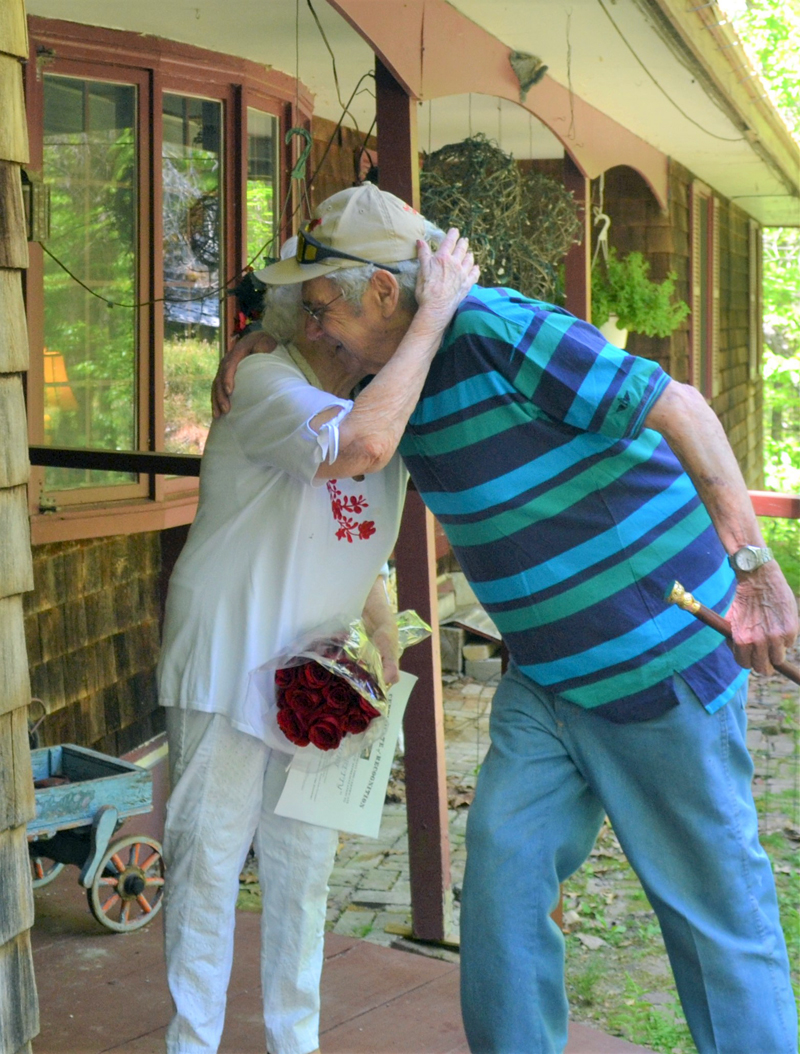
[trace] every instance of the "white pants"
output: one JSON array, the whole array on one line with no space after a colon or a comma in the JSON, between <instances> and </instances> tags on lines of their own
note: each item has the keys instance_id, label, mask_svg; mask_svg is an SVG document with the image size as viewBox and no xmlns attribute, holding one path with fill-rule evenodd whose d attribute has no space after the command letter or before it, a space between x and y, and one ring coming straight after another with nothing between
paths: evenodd
<instances>
[{"instance_id":1,"label":"white pants","mask_svg":"<svg viewBox=\"0 0 800 1054\"><path fill-rule=\"evenodd\" d=\"M251 843L255 840L263 902L261 973L267 1044L270 1054L308 1054L319 1046L319 992L328 883L339 836L335 831L276 816L273 810L283 787L289 758L235 728L221 715L169 707L167 717L172 793L168 802L164 844L166 868L165 907L165 941L168 981L176 1012L167 1031L168 1054L206 1054L217 1051L224 1023L226 996L231 971L238 879Z\"/></svg>"}]
</instances>

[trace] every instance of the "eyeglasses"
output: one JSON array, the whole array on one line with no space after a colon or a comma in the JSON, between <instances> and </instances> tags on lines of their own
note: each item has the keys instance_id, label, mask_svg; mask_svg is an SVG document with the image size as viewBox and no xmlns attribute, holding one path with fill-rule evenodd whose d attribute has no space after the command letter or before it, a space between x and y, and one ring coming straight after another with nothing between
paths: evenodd
<instances>
[{"instance_id":1,"label":"eyeglasses","mask_svg":"<svg viewBox=\"0 0 800 1054\"><path fill-rule=\"evenodd\" d=\"M317 307L312 307L304 302L301 304L303 310L319 325L321 325L325 311L335 302L344 296L344 292L340 292L336 297L324 304Z\"/></svg>"},{"instance_id":2,"label":"eyeglasses","mask_svg":"<svg viewBox=\"0 0 800 1054\"><path fill-rule=\"evenodd\" d=\"M343 259L373 265L394 274L401 273L398 268L333 249L318 241L305 229L298 232L298 239L296 259L299 264L305 264L318 263L326 259L333 258Z\"/></svg>"}]
</instances>

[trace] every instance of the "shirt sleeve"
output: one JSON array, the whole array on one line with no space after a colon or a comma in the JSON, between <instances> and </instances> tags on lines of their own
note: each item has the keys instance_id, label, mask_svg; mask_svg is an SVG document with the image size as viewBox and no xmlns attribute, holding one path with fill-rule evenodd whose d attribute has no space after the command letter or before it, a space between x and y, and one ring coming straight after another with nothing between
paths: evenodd
<instances>
[{"instance_id":1,"label":"shirt sleeve","mask_svg":"<svg viewBox=\"0 0 800 1054\"><path fill-rule=\"evenodd\" d=\"M505 301L504 317L495 319L498 335L502 334L507 375L519 392L544 414L579 430L596 432L613 438L635 438L642 429L647 414L671 379L656 362L629 354L607 342L596 328L560 309L536 302Z\"/></svg>"},{"instance_id":2,"label":"shirt sleeve","mask_svg":"<svg viewBox=\"0 0 800 1054\"><path fill-rule=\"evenodd\" d=\"M279 469L306 483L313 483L319 465L324 461L334 461L338 453L338 431L341 421L352 408L353 402L314 388L293 364L286 361L279 351L271 354L256 354L245 359L238 368L235 388L231 398L231 409L224 419L245 456L251 461ZM338 407L340 412L317 432L308 424L316 415L330 407Z\"/></svg>"}]
</instances>

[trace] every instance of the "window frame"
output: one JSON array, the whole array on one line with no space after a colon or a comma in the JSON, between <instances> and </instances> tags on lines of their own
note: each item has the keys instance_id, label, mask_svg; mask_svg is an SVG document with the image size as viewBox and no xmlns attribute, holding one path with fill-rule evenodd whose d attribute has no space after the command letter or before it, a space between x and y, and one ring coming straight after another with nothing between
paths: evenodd
<instances>
[{"instance_id":1,"label":"window frame","mask_svg":"<svg viewBox=\"0 0 800 1054\"><path fill-rule=\"evenodd\" d=\"M221 102L223 116L222 159L223 239L224 279L238 272L246 263L247 108L251 107L277 118L278 215L285 196L296 147L284 145L285 129L298 125L310 128L312 100L306 89L291 77L243 59L163 39L143 37L138 34L29 16L30 61L26 65L26 88L32 175L41 175L43 160L43 73L137 86L137 193L137 302L146 302L137 312L138 451L163 451L164 415L163 309L153 302L163 296L161 162L163 93L188 95ZM51 492L58 509L45 512L39 505L45 469L33 465L28 487L33 543L156 529L192 522L197 500L197 478L141 474L135 483ZM27 387L30 444L42 446L44 435L43 314L43 247L30 242L30 266L25 281L31 355ZM222 308L224 343L231 338L235 319L231 301L226 298ZM279 234L283 239L293 233L293 224L283 216ZM291 217L294 201L290 201L286 214Z\"/></svg>"},{"instance_id":2,"label":"window frame","mask_svg":"<svg viewBox=\"0 0 800 1054\"><path fill-rule=\"evenodd\" d=\"M690 382L710 401L720 393L720 263L719 240L719 200L708 186L695 180L691 187L691 241L690 280L691 296L690 344ZM707 204L705 226L707 253L704 267L701 258L701 235L703 228L701 208L704 200ZM704 340L706 349L705 360L703 354ZM703 325L703 309L705 309L705 325Z\"/></svg>"},{"instance_id":3,"label":"window frame","mask_svg":"<svg viewBox=\"0 0 800 1054\"><path fill-rule=\"evenodd\" d=\"M145 220L150 198L148 171L150 160L150 138L140 134L140 130L147 127L148 116L146 102L147 79L143 72L117 64L107 66L64 59L47 65L45 73L87 81L133 85L136 89L137 178L136 183L136 280L135 303L147 299L146 291L150 286L150 254ZM31 353L28 374L28 414L30 443L44 444L44 296L43 279L45 253L37 241L29 244L30 262L25 282ZM135 332L136 450L146 450L150 428L150 400L147 396L146 375L143 351L150 344L150 318L148 310L140 307L136 312ZM135 483L79 488L53 492L62 507L92 504L106 500L123 501L145 497L148 493L148 479L140 475ZM30 135L30 167L38 173L43 173L44 76L38 76L28 88L27 103L29 125L35 120L39 135ZM32 510L40 511L45 469L32 468L29 489Z\"/></svg>"},{"instance_id":4,"label":"window frame","mask_svg":"<svg viewBox=\"0 0 800 1054\"><path fill-rule=\"evenodd\" d=\"M763 231L759 221L749 218L748 223L748 347L749 380L756 381L761 377L763 361Z\"/></svg>"}]
</instances>

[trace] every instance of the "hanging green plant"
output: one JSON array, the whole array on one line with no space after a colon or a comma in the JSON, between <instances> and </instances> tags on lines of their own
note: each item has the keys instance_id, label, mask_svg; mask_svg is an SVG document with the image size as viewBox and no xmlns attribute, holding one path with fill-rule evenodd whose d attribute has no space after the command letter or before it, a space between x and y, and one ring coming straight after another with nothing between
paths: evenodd
<instances>
[{"instance_id":1,"label":"hanging green plant","mask_svg":"<svg viewBox=\"0 0 800 1054\"><path fill-rule=\"evenodd\" d=\"M595 265L592 274L592 323L600 328L612 316L617 316L619 329L634 331L650 336L668 337L689 314L689 307L683 300L674 300L676 273L672 270L662 282L652 281L649 277L650 263L638 252L632 252L620 259L613 247L609 253L607 263Z\"/></svg>"},{"instance_id":2,"label":"hanging green plant","mask_svg":"<svg viewBox=\"0 0 800 1054\"><path fill-rule=\"evenodd\" d=\"M426 156L420 176L421 203L423 214L443 228L455 225L468 240L481 269L482 285L511 287L530 297L546 300L554 300L558 281L558 268L570 246L579 241L582 228L574 198L559 182L539 173L523 173L514 158L480 133L457 143L448 145Z\"/></svg>"}]
</instances>

